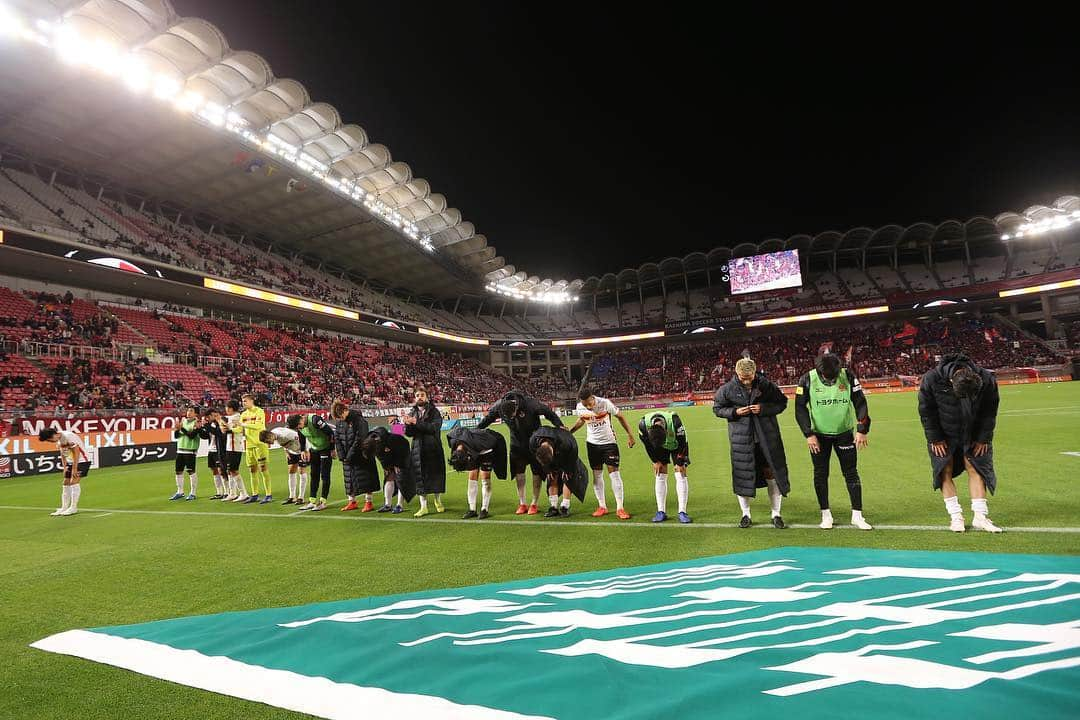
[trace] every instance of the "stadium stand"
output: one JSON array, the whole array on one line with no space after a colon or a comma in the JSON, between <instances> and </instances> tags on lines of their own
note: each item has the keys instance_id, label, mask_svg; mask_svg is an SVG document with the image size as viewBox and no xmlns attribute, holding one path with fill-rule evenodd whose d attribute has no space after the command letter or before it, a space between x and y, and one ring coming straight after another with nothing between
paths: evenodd
<instances>
[{"instance_id":1,"label":"stadium stand","mask_svg":"<svg viewBox=\"0 0 1080 720\"><path fill-rule=\"evenodd\" d=\"M987 368L1023 367L1061 362L1059 354L995 318L928 322L871 324L822 330L728 339L693 345L671 345L607 353L594 360L587 382L604 396L624 398L713 390L732 376L735 361L745 355L752 356L767 375L780 385L791 385L812 366L813 359L824 346L841 355L851 354L853 367L861 378L880 378L922 374L932 367L937 357L959 347Z\"/></svg>"},{"instance_id":2,"label":"stadium stand","mask_svg":"<svg viewBox=\"0 0 1080 720\"><path fill-rule=\"evenodd\" d=\"M699 269L691 257L665 260L658 274L656 264L587 280L581 288L582 302L569 306L543 309L495 300L453 311L435 303L408 302L387 291L379 291L229 237L176 222L154 211L133 208L116 199L100 198L37 173L33 166L19 167L0 167L0 215L11 222L101 247L307 298L468 335L514 337L551 337L584 331L611 330L710 318L736 309L748 313L776 313L796 308L917 293L1030 276L1080 265L1080 239L1074 234L1056 245L1012 250L999 240L991 220L974 219L961 239L974 247L966 259L955 255L938 262L905 250L902 258L897 253L908 233L892 225L870 235L854 230L837 243L838 233L794 237L789 243L806 245L803 290L780 297L743 299L718 306L707 288L689 286L689 277ZM720 264L732 251L721 250L707 265ZM775 248L744 244L742 254ZM147 327L158 341L168 344L160 329ZM957 243L946 231L936 232L946 242ZM1057 203L1069 208L1075 199L1064 198ZM631 299L623 289L636 288Z\"/></svg>"}]
</instances>

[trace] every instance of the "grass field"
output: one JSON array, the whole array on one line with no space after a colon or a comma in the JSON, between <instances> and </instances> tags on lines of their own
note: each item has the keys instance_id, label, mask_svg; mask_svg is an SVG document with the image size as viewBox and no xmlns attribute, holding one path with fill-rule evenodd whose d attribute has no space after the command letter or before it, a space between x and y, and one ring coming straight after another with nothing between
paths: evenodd
<instances>
[{"instance_id":1,"label":"grass field","mask_svg":"<svg viewBox=\"0 0 1080 720\"><path fill-rule=\"evenodd\" d=\"M779 546L847 546L1056 554L1080 554L1080 456L1062 454L1080 451L1080 383L1004 387L995 450L999 480L999 495L991 500L991 517L1012 532L949 534L940 495L931 492L927 457L913 393L871 396L872 444L860 458L866 518L879 529L863 533L845 526L850 506L834 460L833 509L839 527L821 532L805 445L790 408L781 418L793 484L782 515L794 527L780 532L768 526L767 498L762 492L754 504L755 528L736 529L739 511L731 490L726 427L705 408L682 408L691 450L690 526L649 524L654 507L651 470L643 450L622 451L630 522L589 517L596 499L575 505L570 519L512 516L516 498L512 483L496 481L492 520L460 520L466 507L464 475L449 475L445 514L427 518L336 512L294 515L292 506L240 506L204 500L170 503L166 499L174 490L171 463L93 471L84 482L80 514L62 519L47 515L59 502L59 476L0 481L0 551L6 559L0 572L0 636L0 718L287 718L301 715L155 680L98 664L30 649L28 643L64 630L447 587L709 556ZM280 500L286 488L282 454L273 453L274 486ZM212 494L212 484L200 464L202 493ZM335 470L333 501L341 501L340 471ZM960 495L970 521L966 487ZM672 481L669 513L675 504Z\"/></svg>"}]
</instances>

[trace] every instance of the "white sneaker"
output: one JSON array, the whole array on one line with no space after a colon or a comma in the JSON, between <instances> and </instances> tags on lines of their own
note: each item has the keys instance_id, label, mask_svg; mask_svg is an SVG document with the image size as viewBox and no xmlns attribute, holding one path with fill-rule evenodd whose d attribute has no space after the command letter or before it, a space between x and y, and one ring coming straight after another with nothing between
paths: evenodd
<instances>
[{"instance_id":1,"label":"white sneaker","mask_svg":"<svg viewBox=\"0 0 1080 720\"><path fill-rule=\"evenodd\" d=\"M224 502L232 502L237 500L238 496L230 494L221 499Z\"/></svg>"},{"instance_id":2,"label":"white sneaker","mask_svg":"<svg viewBox=\"0 0 1080 720\"><path fill-rule=\"evenodd\" d=\"M992 533L999 533L1003 532L1002 528L995 525L992 522L986 515L980 514L975 514L973 518L972 527L974 529L981 530Z\"/></svg>"},{"instance_id":3,"label":"white sneaker","mask_svg":"<svg viewBox=\"0 0 1080 720\"><path fill-rule=\"evenodd\" d=\"M966 531L964 519L962 515L951 516L949 529L953 532L962 533Z\"/></svg>"},{"instance_id":4,"label":"white sneaker","mask_svg":"<svg viewBox=\"0 0 1080 720\"><path fill-rule=\"evenodd\" d=\"M50 513L50 516L59 516L63 515L66 508L59 508L54 511L55 512Z\"/></svg>"},{"instance_id":5,"label":"white sneaker","mask_svg":"<svg viewBox=\"0 0 1080 720\"><path fill-rule=\"evenodd\" d=\"M866 531L873 530L873 526L864 519L861 512L852 512L851 523L857 529Z\"/></svg>"},{"instance_id":6,"label":"white sneaker","mask_svg":"<svg viewBox=\"0 0 1080 720\"><path fill-rule=\"evenodd\" d=\"M308 502L300 507L299 510L303 511L312 510L316 507L316 504L312 502Z\"/></svg>"},{"instance_id":7,"label":"white sneaker","mask_svg":"<svg viewBox=\"0 0 1080 720\"><path fill-rule=\"evenodd\" d=\"M77 514L78 510L74 507L70 507L58 513L62 516L68 516L72 515Z\"/></svg>"},{"instance_id":8,"label":"white sneaker","mask_svg":"<svg viewBox=\"0 0 1080 720\"><path fill-rule=\"evenodd\" d=\"M249 496L245 495L240 495L235 498L232 502L242 502L248 499Z\"/></svg>"},{"instance_id":9,"label":"white sneaker","mask_svg":"<svg viewBox=\"0 0 1080 720\"><path fill-rule=\"evenodd\" d=\"M822 517L821 522L819 526L822 529L832 529L834 524L832 514L831 516L831 511L825 510L827 511L822 511Z\"/></svg>"},{"instance_id":10,"label":"white sneaker","mask_svg":"<svg viewBox=\"0 0 1080 720\"><path fill-rule=\"evenodd\" d=\"M320 502L311 509L314 511L322 511L326 509L327 505L325 502Z\"/></svg>"}]
</instances>

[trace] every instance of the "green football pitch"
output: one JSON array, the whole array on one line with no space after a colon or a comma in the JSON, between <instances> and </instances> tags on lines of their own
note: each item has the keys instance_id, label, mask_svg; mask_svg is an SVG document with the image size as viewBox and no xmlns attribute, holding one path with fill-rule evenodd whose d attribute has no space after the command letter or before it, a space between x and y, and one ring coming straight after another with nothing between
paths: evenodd
<instances>
[{"instance_id":1,"label":"green football pitch","mask_svg":"<svg viewBox=\"0 0 1080 720\"><path fill-rule=\"evenodd\" d=\"M84 483L79 515L59 518L47 515L59 502L59 476L0 480L0 550L6 559L0 572L0 656L5 660L0 686L0 718L286 718L298 714L152 679L115 668L30 649L29 643L64 630L444 588L689 559L783 546L819 546L1053 554L1080 554L1080 383L1004 387L995 445L1000 492L989 502L993 519L1008 530L1002 535L949 533L940 495L931 492L928 460L912 393L870 396L873 425L869 448L860 457L866 518L878 528L865 533L846 526L850 506L834 460L832 502L837 528L820 531L808 455L791 408L781 417L793 485L782 515L794 527L781 531L768 526L767 498L762 492L754 502L754 529L735 528L740 512L731 491L726 426L706 408L681 408L691 448L689 526L648 522L655 511L650 464L640 446L628 451L619 428L630 521L588 516L597 504L591 493L583 507L575 501L570 519L513 516L516 498L512 482L496 481L491 520L460 520L466 507L464 475L449 474L446 513L425 518L341 512L341 472L335 468L332 507L328 512L297 514L290 505L241 506L210 501L168 502L174 488L171 463L92 471ZM275 497L285 498L284 457L272 453ZM213 493L212 483L200 465L202 494ZM962 481L960 496L970 521L966 487ZM667 509L675 509L673 481Z\"/></svg>"}]
</instances>

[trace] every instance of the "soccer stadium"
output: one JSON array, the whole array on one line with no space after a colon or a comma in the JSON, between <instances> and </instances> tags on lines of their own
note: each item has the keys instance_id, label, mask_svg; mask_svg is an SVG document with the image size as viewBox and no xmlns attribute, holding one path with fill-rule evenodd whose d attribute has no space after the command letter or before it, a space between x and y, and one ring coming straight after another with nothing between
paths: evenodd
<instances>
[{"instance_id":1,"label":"soccer stadium","mask_svg":"<svg viewBox=\"0 0 1080 720\"><path fill-rule=\"evenodd\" d=\"M0 718L689 718L762 713L775 717L822 717L850 709L870 718L909 718L933 711L950 716L1076 718L1080 707L1080 354L1080 185L986 214L823 231L808 220L798 235L717 238L684 254L674 242L610 244L604 271L591 272L554 238L551 264L531 273L525 245L476 223L360 123L308 89L327 79L279 76L259 48L235 49L223 28L168 0L0 0L0 544L8 568L0 572ZM702 223L714 228L724 213L698 196ZM341 71L330 54L319 61L327 78Z\"/></svg>"}]
</instances>

